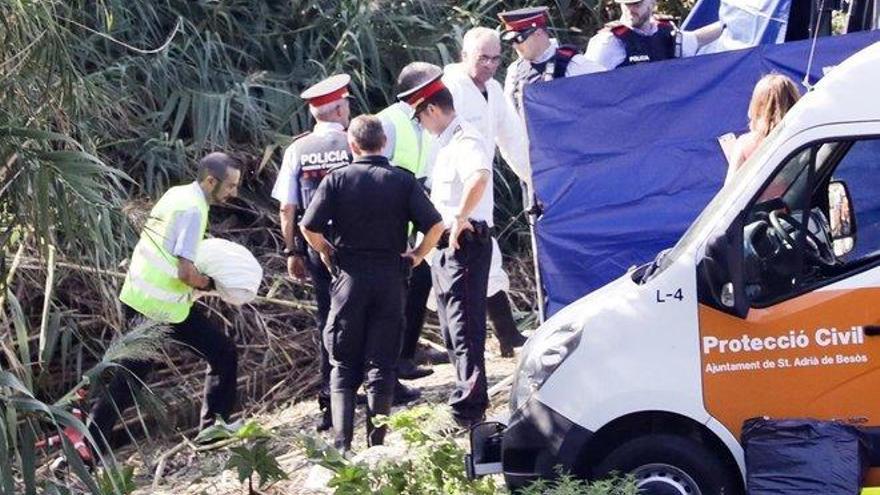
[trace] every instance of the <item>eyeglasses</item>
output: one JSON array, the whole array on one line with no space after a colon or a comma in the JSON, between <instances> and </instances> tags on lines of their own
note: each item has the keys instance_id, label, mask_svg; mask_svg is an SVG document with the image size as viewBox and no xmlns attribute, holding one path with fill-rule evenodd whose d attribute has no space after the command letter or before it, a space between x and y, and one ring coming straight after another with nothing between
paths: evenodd
<instances>
[{"instance_id":1,"label":"eyeglasses","mask_svg":"<svg viewBox=\"0 0 880 495\"><path fill-rule=\"evenodd\" d=\"M481 55L478 58L478 62L485 65L498 63L502 60L500 55L495 56Z\"/></svg>"},{"instance_id":2,"label":"eyeglasses","mask_svg":"<svg viewBox=\"0 0 880 495\"><path fill-rule=\"evenodd\" d=\"M501 36L502 41L509 43L516 44L520 44L526 41L537 29L536 27L532 27L521 31L508 31L504 32Z\"/></svg>"}]
</instances>

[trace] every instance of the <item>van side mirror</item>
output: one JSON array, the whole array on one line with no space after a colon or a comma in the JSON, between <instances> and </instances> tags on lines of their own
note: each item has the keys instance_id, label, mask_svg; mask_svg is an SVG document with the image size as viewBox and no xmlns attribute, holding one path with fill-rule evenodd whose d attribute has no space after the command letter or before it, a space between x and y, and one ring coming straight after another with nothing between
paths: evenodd
<instances>
[{"instance_id":1,"label":"van side mirror","mask_svg":"<svg viewBox=\"0 0 880 495\"><path fill-rule=\"evenodd\" d=\"M844 181L830 181L828 188L829 220L834 253L838 258L848 253L854 248L856 229L854 210L847 186Z\"/></svg>"}]
</instances>

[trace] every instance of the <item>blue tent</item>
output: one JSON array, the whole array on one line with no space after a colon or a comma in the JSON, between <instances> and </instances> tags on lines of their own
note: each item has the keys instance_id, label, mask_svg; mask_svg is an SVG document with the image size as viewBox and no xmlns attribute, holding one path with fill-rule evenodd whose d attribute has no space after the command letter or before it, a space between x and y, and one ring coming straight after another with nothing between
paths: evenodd
<instances>
[{"instance_id":1,"label":"blue tent","mask_svg":"<svg viewBox=\"0 0 880 495\"><path fill-rule=\"evenodd\" d=\"M537 195L545 210L537 225L538 258L546 294L548 315L624 273L629 266L649 261L661 250L671 246L722 185L727 165L716 138L728 132L742 133L747 129L746 110L753 86L762 75L775 70L799 81L804 78L811 42L803 41L642 65L529 86L525 93L526 119L531 142L530 153ZM819 39L811 74L811 83L820 79L824 68L835 65L862 48L880 39L880 32L873 31Z\"/></svg>"}]
</instances>

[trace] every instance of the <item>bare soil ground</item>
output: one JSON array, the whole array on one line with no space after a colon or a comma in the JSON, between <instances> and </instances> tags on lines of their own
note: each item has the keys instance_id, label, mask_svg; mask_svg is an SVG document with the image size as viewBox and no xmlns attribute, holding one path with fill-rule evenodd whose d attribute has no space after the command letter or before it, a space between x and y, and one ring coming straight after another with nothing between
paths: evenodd
<instances>
[{"instance_id":1,"label":"bare soil ground","mask_svg":"<svg viewBox=\"0 0 880 495\"><path fill-rule=\"evenodd\" d=\"M234 471L224 469L229 453L223 448L201 452L188 440L178 435L174 438L147 445L142 442L140 451L129 448L118 453L118 458L127 465L136 465L137 494L206 495L247 494L247 489L240 484ZM263 414L244 419L254 419L267 428L271 428L276 437L272 444L283 449L277 460L290 479L274 484L263 491L268 494L307 494L316 492L304 487L312 466L292 440L299 431L314 434L318 416L317 404L313 398L307 398ZM424 395L415 403L444 404L449 395L454 378L454 371L450 363L433 366L434 373L422 379L405 383L419 387ZM500 358L496 339L490 337L487 342L486 361L490 388L515 372L516 358ZM497 417L507 410L508 386L492 397L487 417ZM355 431L355 452L365 449L364 409L358 405L357 415L359 422ZM162 463L162 476L155 479L155 469ZM329 432L321 434L327 441L332 441ZM284 444L290 446L285 452Z\"/></svg>"}]
</instances>

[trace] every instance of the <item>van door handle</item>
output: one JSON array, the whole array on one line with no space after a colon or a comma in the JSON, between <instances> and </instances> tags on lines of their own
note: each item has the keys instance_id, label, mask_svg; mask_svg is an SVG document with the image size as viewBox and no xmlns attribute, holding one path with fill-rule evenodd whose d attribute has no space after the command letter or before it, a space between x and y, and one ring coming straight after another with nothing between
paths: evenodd
<instances>
[{"instance_id":1,"label":"van door handle","mask_svg":"<svg viewBox=\"0 0 880 495\"><path fill-rule=\"evenodd\" d=\"M868 325L863 327L864 334L867 336L880 336L880 326L876 325Z\"/></svg>"}]
</instances>

